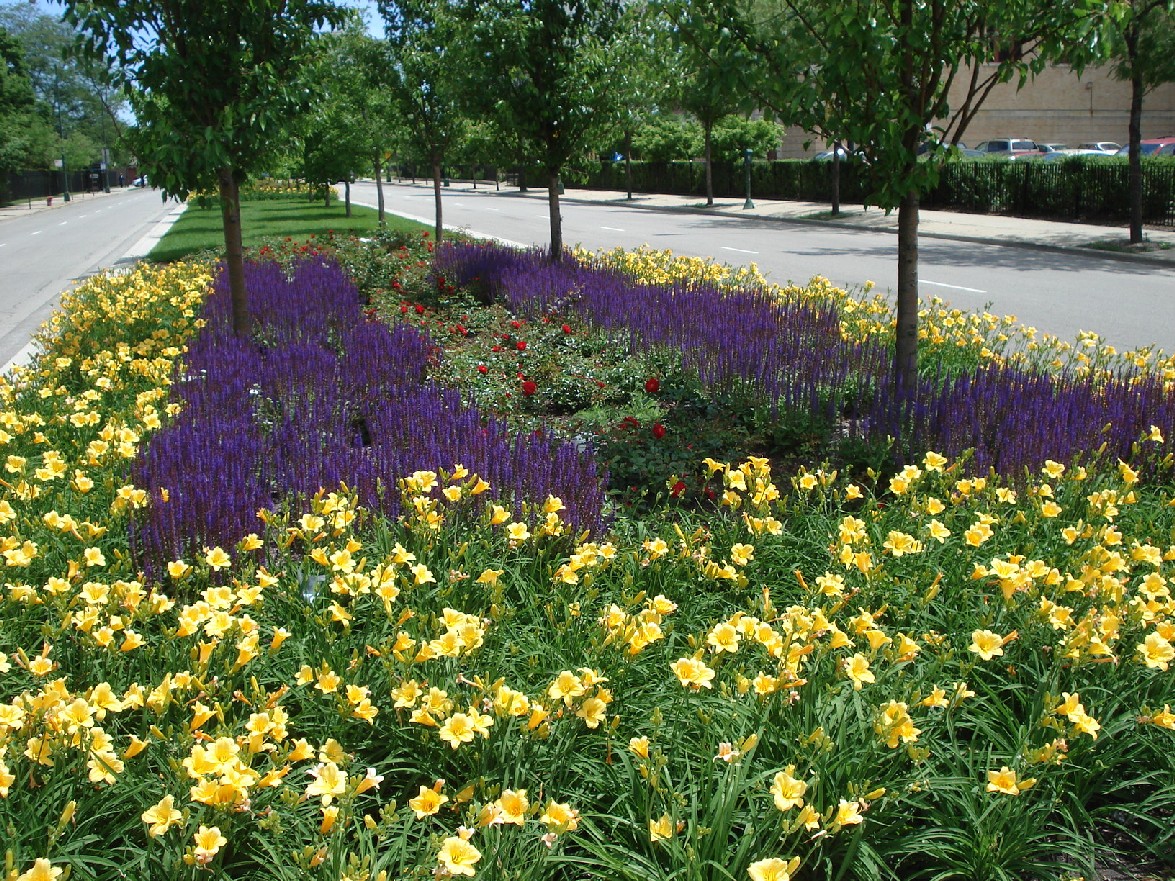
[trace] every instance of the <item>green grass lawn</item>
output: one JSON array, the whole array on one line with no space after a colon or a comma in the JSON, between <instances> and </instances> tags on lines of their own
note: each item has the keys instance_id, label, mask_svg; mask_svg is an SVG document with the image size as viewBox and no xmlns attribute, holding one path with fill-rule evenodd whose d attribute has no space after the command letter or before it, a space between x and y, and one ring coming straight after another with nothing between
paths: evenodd
<instances>
[{"instance_id":1,"label":"green grass lawn","mask_svg":"<svg viewBox=\"0 0 1175 881\"><path fill-rule=\"evenodd\" d=\"M352 217L346 217L343 203L335 202L328 209L320 201L314 202L278 200L242 201L243 242L246 247L257 247L267 238L288 236L301 241L313 235L322 236L330 232L352 232L373 231L378 228L377 212L373 209L352 205ZM223 229L219 208L201 209L193 204L170 229L149 255L149 259L156 262L174 261L204 250L223 251ZM424 230L430 227L389 214L386 218L388 229Z\"/></svg>"}]
</instances>

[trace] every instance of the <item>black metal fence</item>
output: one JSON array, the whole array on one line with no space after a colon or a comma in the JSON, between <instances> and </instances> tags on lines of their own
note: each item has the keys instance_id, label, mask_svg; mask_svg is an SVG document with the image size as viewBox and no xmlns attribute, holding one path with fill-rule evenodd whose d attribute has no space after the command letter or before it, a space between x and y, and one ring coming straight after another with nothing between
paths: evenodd
<instances>
[{"instance_id":1,"label":"black metal fence","mask_svg":"<svg viewBox=\"0 0 1175 881\"><path fill-rule=\"evenodd\" d=\"M0 201L9 202L32 200L44 200L51 196L60 197L63 193L63 186L66 177L61 171L32 171L30 172L12 173L7 176L6 184L0 193ZM70 171L68 178L70 192L81 192L85 185L86 170Z\"/></svg>"},{"instance_id":2,"label":"black metal fence","mask_svg":"<svg viewBox=\"0 0 1175 881\"><path fill-rule=\"evenodd\" d=\"M1125 159L1072 157L1061 161L958 161L946 166L936 187L922 197L922 207L1071 221L1123 223L1129 222L1128 167ZM833 163L794 160L752 162L752 194L755 198L831 202ZM647 163L631 162L633 191L693 196L705 196L704 165L700 162ZM1175 160L1160 159L1143 162L1143 220L1147 224L1175 226ZM625 190L626 174L624 162L602 162L597 169L567 175L567 183L595 189ZM745 197L745 178L742 163L714 162L713 167L714 196L721 198ZM840 198L846 204L866 202L868 186L854 163L840 164Z\"/></svg>"}]
</instances>

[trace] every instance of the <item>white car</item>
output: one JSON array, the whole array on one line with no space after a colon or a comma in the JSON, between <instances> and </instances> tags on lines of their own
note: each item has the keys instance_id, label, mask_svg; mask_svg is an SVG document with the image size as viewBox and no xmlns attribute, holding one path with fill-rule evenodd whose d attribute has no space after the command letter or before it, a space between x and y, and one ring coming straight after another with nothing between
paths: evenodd
<instances>
[{"instance_id":1,"label":"white car","mask_svg":"<svg viewBox=\"0 0 1175 881\"><path fill-rule=\"evenodd\" d=\"M1078 149L1095 151L1104 153L1110 155L1117 153L1123 146L1115 142L1086 142L1078 145Z\"/></svg>"}]
</instances>

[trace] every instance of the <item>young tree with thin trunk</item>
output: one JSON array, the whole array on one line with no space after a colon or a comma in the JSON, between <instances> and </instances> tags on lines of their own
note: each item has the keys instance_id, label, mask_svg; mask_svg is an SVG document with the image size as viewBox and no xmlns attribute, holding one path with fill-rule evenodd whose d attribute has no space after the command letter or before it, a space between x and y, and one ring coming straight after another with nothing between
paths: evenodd
<instances>
[{"instance_id":1,"label":"young tree with thin trunk","mask_svg":"<svg viewBox=\"0 0 1175 881\"><path fill-rule=\"evenodd\" d=\"M460 63L457 59L461 42L459 20L453 15L447 0L380 0L379 8L385 22L389 57L387 73L390 90L402 121L415 140L415 149L424 155L431 169L434 194L435 238L438 243L443 239L442 175L446 155L461 134L465 121L461 105L459 79Z\"/></svg>"},{"instance_id":2,"label":"young tree with thin trunk","mask_svg":"<svg viewBox=\"0 0 1175 881\"><path fill-rule=\"evenodd\" d=\"M936 183L944 162L983 100L995 85L1017 76L1021 83L1064 50L1092 35L1098 0L870 0L849 4L836 0L696 0L689 4L714 21L722 21L759 61L755 92L775 109L779 117L815 129L818 125L838 140L854 144L863 154L862 171L871 190L871 201L886 209L898 208L897 321L893 376L901 393L911 397L916 393L918 341L918 225L920 197ZM968 85L960 104L948 103L949 88L960 79Z\"/></svg>"},{"instance_id":3,"label":"young tree with thin trunk","mask_svg":"<svg viewBox=\"0 0 1175 881\"><path fill-rule=\"evenodd\" d=\"M1175 81L1175 0L1114 0L1108 5L1101 33L1102 38L1098 48L1110 62L1115 75L1131 84L1131 98L1128 131L1130 221L1129 226L1130 243L1137 244L1143 242L1143 190L1141 141L1143 102L1146 94L1161 84Z\"/></svg>"},{"instance_id":4,"label":"young tree with thin trunk","mask_svg":"<svg viewBox=\"0 0 1175 881\"><path fill-rule=\"evenodd\" d=\"M747 48L737 40L726 22L715 16L706 16L706 7L686 2L670 2L660 4L669 15L677 47L678 99L682 108L694 116L702 127L706 206L714 206L713 169L713 129L719 119L730 114L748 112L755 108L746 75L754 63Z\"/></svg>"},{"instance_id":5,"label":"young tree with thin trunk","mask_svg":"<svg viewBox=\"0 0 1175 881\"><path fill-rule=\"evenodd\" d=\"M561 172L570 161L582 155L616 121L619 95L609 88L611 54L622 18L623 4L616 0L459 0L467 38L468 75L466 97L481 115L494 118L499 125L514 130L541 160L546 178L550 219L552 260L561 261L563 253L559 192Z\"/></svg>"},{"instance_id":6,"label":"young tree with thin trunk","mask_svg":"<svg viewBox=\"0 0 1175 881\"><path fill-rule=\"evenodd\" d=\"M235 0L229 3L210 3L203 0L65 0L65 18L82 32L81 48L86 58L107 60L118 83L124 88L138 122L137 150L142 168L166 196L184 198L193 190L215 186L220 194L234 333L248 334L250 323L244 279L239 187L251 172L261 170L284 135L284 123L300 102L292 86L301 57L315 37L315 27L342 22L342 11L328 0Z\"/></svg>"},{"instance_id":7,"label":"young tree with thin trunk","mask_svg":"<svg viewBox=\"0 0 1175 881\"><path fill-rule=\"evenodd\" d=\"M369 70L363 62L363 54L372 38L367 35L360 20L351 19L345 28L321 37L315 52L308 57L302 73L303 92L310 96L310 105L297 123L303 150L304 175L308 183L323 185L327 206L330 198L329 189L337 180L344 183L345 215L351 217L350 186L368 167L375 147L377 132L364 113L375 91L369 78Z\"/></svg>"}]
</instances>

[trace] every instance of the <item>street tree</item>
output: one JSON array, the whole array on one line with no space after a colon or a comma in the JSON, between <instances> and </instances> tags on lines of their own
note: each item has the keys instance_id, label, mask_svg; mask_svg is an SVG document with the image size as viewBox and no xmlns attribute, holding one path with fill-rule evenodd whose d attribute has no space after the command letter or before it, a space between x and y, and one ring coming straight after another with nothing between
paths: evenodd
<instances>
[{"instance_id":1,"label":"street tree","mask_svg":"<svg viewBox=\"0 0 1175 881\"><path fill-rule=\"evenodd\" d=\"M387 72L388 87L400 119L415 140L415 149L422 153L431 170L434 196L434 235L437 242L443 241L442 174L446 155L461 135L465 122L460 74L461 20L454 15L447 0L379 0L379 10L385 21L385 32L390 57Z\"/></svg>"},{"instance_id":2,"label":"street tree","mask_svg":"<svg viewBox=\"0 0 1175 881\"><path fill-rule=\"evenodd\" d=\"M898 211L898 282L894 377L900 394L916 394L918 339L918 221L920 197L935 184L945 163L981 104L996 84L1016 78L1021 84L1076 42L1092 38L1097 0L876 0L847 5L837 0L701 0L692 4L713 21L722 21L760 63L755 92L781 116L811 129L820 124L838 140L851 143L863 154L862 170L874 204ZM948 101L948 93L956 82L962 86L957 104Z\"/></svg>"},{"instance_id":3,"label":"street tree","mask_svg":"<svg viewBox=\"0 0 1175 881\"><path fill-rule=\"evenodd\" d=\"M610 94L618 111L617 120L624 160L627 198L632 199L632 161L634 132L652 115L668 107L675 99L677 78L671 32L664 17L648 2L636 2L625 5L622 21L611 49L612 66L608 84Z\"/></svg>"},{"instance_id":4,"label":"street tree","mask_svg":"<svg viewBox=\"0 0 1175 881\"><path fill-rule=\"evenodd\" d=\"M344 184L345 215L351 217L350 187L360 174L368 170L380 134L365 110L379 94L370 77L371 69L364 55L371 49L367 44L375 41L367 35L361 20L353 19L343 28L321 37L314 51L308 54L302 73L302 87L310 102L298 122L303 150L303 171L307 182L322 185L329 203L329 188L338 180Z\"/></svg>"},{"instance_id":5,"label":"street tree","mask_svg":"<svg viewBox=\"0 0 1175 881\"><path fill-rule=\"evenodd\" d=\"M1129 226L1130 243L1137 244L1143 242L1143 197L1141 151L1140 146L1144 96L1158 86L1175 80L1175 0L1113 0L1106 9L1098 48L1111 64L1114 75L1131 83L1131 97L1128 132L1130 221Z\"/></svg>"},{"instance_id":6,"label":"street tree","mask_svg":"<svg viewBox=\"0 0 1175 881\"><path fill-rule=\"evenodd\" d=\"M137 149L141 165L166 197L184 198L193 190L216 187L220 196L234 333L245 336L250 326L244 278L239 188L250 173L262 169L284 134L284 124L300 104L294 86L297 69L319 26L342 22L342 12L328 0L237 0L231 3L207 3L200 0L65 0L65 18L81 32L84 57L109 61L115 80L128 97L137 120Z\"/></svg>"},{"instance_id":7,"label":"street tree","mask_svg":"<svg viewBox=\"0 0 1175 881\"><path fill-rule=\"evenodd\" d=\"M720 15L707 15L708 9L703 5L674 0L661 7L669 14L678 52L677 67L680 105L697 119L702 126L706 205L713 206L713 128L720 119L732 113L745 113L755 109L746 73L755 64L745 43L738 40L726 21Z\"/></svg>"},{"instance_id":8,"label":"street tree","mask_svg":"<svg viewBox=\"0 0 1175 881\"><path fill-rule=\"evenodd\" d=\"M569 162L583 154L617 123L617 97L609 87L613 71L612 52L622 18L623 2L615 0L458 0L467 39L469 77L464 92L479 115L496 118L499 124L514 131L540 161L546 177L551 233L551 259L558 262L564 257L559 199L560 175Z\"/></svg>"}]
</instances>

